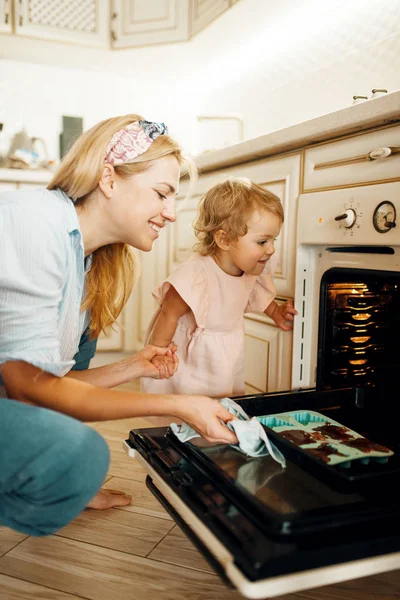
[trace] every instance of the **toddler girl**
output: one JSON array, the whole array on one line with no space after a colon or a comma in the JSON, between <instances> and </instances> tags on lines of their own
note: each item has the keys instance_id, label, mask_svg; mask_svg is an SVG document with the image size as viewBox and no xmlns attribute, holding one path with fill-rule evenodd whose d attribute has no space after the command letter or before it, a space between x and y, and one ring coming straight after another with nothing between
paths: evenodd
<instances>
[{"instance_id":1,"label":"toddler girl","mask_svg":"<svg viewBox=\"0 0 400 600\"><path fill-rule=\"evenodd\" d=\"M284 218L282 206L278 197L247 179L231 178L209 189L201 200L198 218L194 225L196 235L199 241L194 248L196 252L190 259L178 267L153 294L160 307L153 317L148 329L146 343L166 347L173 341L177 346L179 367L170 379L141 378L143 390L151 393L164 394L168 393L203 394L216 398L244 394L244 314L248 312L264 312L284 331L292 329L295 310L292 301L280 304L273 301L276 293L272 277L276 267L274 242L279 234ZM167 362L173 359L164 356L153 359L162 374L163 364L167 374Z\"/></svg>"}]
</instances>

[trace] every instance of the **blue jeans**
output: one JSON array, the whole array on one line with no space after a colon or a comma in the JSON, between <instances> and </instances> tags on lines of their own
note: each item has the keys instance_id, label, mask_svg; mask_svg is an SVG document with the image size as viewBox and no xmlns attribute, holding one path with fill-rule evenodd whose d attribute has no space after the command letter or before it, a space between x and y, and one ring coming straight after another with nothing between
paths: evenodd
<instances>
[{"instance_id":1,"label":"blue jeans","mask_svg":"<svg viewBox=\"0 0 400 600\"><path fill-rule=\"evenodd\" d=\"M83 332L80 341L78 351L74 356L75 364L72 370L85 370L89 368L90 362L95 354L97 345L97 338L93 339L90 339L90 332L89 327Z\"/></svg>"},{"instance_id":2,"label":"blue jeans","mask_svg":"<svg viewBox=\"0 0 400 600\"><path fill-rule=\"evenodd\" d=\"M100 488L108 469L109 459L109 451L105 440L92 429L77 420L53 411L25 404L21 402L0 398L0 524L30 535L41 536L53 533L67 524L80 513Z\"/></svg>"}]
</instances>

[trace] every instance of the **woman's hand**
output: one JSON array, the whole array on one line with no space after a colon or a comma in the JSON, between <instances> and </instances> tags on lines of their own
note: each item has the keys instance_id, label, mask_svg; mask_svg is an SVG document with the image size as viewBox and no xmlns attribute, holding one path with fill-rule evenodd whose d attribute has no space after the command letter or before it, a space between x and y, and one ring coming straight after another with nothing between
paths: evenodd
<instances>
[{"instance_id":1,"label":"woman's hand","mask_svg":"<svg viewBox=\"0 0 400 600\"><path fill-rule=\"evenodd\" d=\"M172 343L166 348L164 348L152 345L147 345L141 350L137 352L131 360L135 362L135 377L149 377L157 379L169 379L176 371L178 367L179 361L176 354L177 346Z\"/></svg>"},{"instance_id":2,"label":"woman's hand","mask_svg":"<svg viewBox=\"0 0 400 600\"><path fill-rule=\"evenodd\" d=\"M225 424L236 418L217 401L207 397L201 396L175 396L178 401L176 415L198 432L203 437L211 442L234 444L239 443L235 434Z\"/></svg>"}]
</instances>

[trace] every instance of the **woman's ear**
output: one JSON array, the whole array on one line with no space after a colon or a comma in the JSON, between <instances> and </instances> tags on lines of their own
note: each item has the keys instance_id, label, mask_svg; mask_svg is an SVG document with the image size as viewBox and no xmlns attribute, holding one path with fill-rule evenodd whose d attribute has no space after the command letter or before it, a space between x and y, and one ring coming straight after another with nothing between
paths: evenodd
<instances>
[{"instance_id":1,"label":"woman's ear","mask_svg":"<svg viewBox=\"0 0 400 600\"><path fill-rule=\"evenodd\" d=\"M214 234L214 240L219 249L224 250L229 250L230 244L228 240L228 236L224 230L220 229L221 230L217 230Z\"/></svg>"},{"instance_id":2,"label":"woman's ear","mask_svg":"<svg viewBox=\"0 0 400 600\"><path fill-rule=\"evenodd\" d=\"M103 168L102 174L99 183L99 187L102 192L107 199L111 198L114 186L115 175L115 171L112 165L106 163Z\"/></svg>"}]
</instances>

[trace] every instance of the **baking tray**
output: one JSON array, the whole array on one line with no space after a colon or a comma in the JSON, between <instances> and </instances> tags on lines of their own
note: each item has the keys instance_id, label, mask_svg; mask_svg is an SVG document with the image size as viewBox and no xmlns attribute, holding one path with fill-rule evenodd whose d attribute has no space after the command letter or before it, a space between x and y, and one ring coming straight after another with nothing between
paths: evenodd
<instances>
[{"instance_id":1,"label":"baking tray","mask_svg":"<svg viewBox=\"0 0 400 600\"><path fill-rule=\"evenodd\" d=\"M394 455L393 450L365 437L352 429L327 416L315 411L307 410L297 410L288 412L258 416L256 417L262 424L271 440L279 447L286 457L308 469L315 475L322 478L327 482L346 483L370 481L391 471L391 460Z\"/></svg>"}]
</instances>

